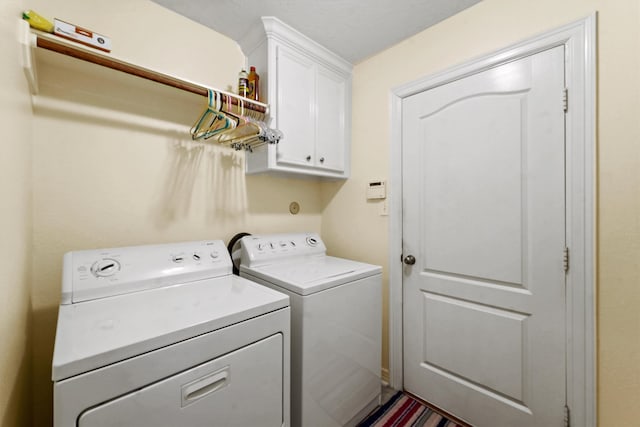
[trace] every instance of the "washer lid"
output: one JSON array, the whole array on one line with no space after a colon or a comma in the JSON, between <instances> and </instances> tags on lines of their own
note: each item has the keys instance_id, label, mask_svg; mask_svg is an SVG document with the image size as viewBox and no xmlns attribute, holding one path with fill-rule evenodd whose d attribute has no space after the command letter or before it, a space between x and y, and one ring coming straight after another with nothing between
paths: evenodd
<instances>
[{"instance_id":1,"label":"washer lid","mask_svg":"<svg viewBox=\"0 0 640 427\"><path fill-rule=\"evenodd\" d=\"M351 260L321 255L301 258L290 261L285 261L251 268L241 265L241 271L247 274L274 284L299 295L308 295L346 283L377 274L381 274L381 267Z\"/></svg>"},{"instance_id":2,"label":"washer lid","mask_svg":"<svg viewBox=\"0 0 640 427\"><path fill-rule=\"evenodd\" d=\"M80 374L215 330L289 306L289 299L286 295L239 277L230 275L222 277L88 301L80 303L60 306L53 361L52 378L57 381Z\"/></svg>"}]
</instances>

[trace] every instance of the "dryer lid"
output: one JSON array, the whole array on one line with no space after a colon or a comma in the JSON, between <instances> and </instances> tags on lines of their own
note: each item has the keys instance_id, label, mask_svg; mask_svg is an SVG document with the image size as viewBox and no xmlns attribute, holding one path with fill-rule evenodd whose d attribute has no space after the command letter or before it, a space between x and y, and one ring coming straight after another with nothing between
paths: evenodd
<instances>
[{"instance_id":1,"label":"dryer lid","mask_svg":"<svg viewBox=\"0 0 640 427\"><path fill-rule=\"evenodd\" d=\"M300 295L308 295L346 283L381 273L381 267L356 261L322 255L295 259L251 268L241 265L241 272L266 281Z\"/></svg>"},{"instance_id":2,"label":"dryer lid","mask_svg":"<svg viewBox=\"0 0 640 427\"><path fill-rule=\"evenodd\" d=\"M53 360L52 378L57 381L111 364L169 345L289 306L289 299L286 295L237 276L230 275L222 277L120 295L60 306Z\"/></svg>"}]
</instances>

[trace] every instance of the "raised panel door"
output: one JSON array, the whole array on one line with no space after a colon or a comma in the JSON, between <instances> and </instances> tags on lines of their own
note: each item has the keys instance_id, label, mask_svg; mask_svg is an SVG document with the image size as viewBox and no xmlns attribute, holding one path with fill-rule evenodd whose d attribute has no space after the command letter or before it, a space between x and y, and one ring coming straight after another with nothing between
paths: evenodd
<instances>
[{"instance_id":1,"label":"raised panel door","mask_svg":"<svg viewBox=\"0 0 640 427\"><path fill-rule=\"evenodd\" d=\"M316 67L314 62L307 57L284 45L276 45L277 71L276 127L283 132L284 138L277 144L277 163L281 165L302 166L312 166L315 155L315 115L314 98L316 83L315 79Z\"/></svg>"},{"instance_id":2,"label":"raised panel door","mask_svg":"<svg viewBox=\"0 0 640 427\"><path fill-rule=\"evenodd\" d=\"M317 119L316 127L317 131L315 165L319 168L340 172L345 171L346 127L346 88L347 82L344 76L319 65L317 77L317 95L316 99Z\"/></svg>"},{"instance_id":3,"label":"raised panel door","mask_svg":"<svg viewBox=\"0 0 640 427\"><path fill-rule=\"evenodd\" d=\"M565 389L565 276L562 257L565 242L564 117L562 98L564 87L564 47L559 47L493 68L411 96L403 103L403 242L405 254L415 255L415 264L404 266L404 382L407 390L479 427L561 427L564 421Z\"/></svg>"}]
</instances>

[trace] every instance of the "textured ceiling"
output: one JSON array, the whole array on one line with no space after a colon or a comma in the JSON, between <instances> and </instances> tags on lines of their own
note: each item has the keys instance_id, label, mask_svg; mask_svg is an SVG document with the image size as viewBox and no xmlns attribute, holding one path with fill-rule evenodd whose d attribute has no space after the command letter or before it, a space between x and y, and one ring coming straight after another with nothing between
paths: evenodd
<instances>
[{"instance_id":1,"label":"textured ceiling","mask_svg":"<svg viewBox=\"0 0 640 427\"><path fill-rule=\"evenodd\" d=\"M157 3L206 26L235 40L239 40L253 25L260 25L260 16L274 16L354 64L387 48L479 2L481 0L152 0Z\"/></svg>"}]
</instances>

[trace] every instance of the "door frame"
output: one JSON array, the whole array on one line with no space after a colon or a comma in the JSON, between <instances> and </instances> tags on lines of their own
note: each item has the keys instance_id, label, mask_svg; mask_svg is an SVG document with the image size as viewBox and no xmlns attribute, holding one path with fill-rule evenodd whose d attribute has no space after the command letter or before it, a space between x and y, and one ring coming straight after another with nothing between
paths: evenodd
<instances>
[{"instance_id":1,"label":"door frame","mask_svg":"<svg viewBox=\"0 0 640 427\"><path fill-rule=\"evenodd\" d=\"M570 267L566 277L567 371L567 405L570 409L572 425L596 427L596 320L595 316L596 194L596 156L596 35L597 15L594 13L588 17L445 70L391 89L391 104L389 227L389 382L393 388L403 389L403 341L402 242L403 219L402 186L402 105L403 99L418 93L523 57L558 46L565 46L565 74L569 100L566 115L566 240L570 253Z\"/></svg>"}]
</instances>

